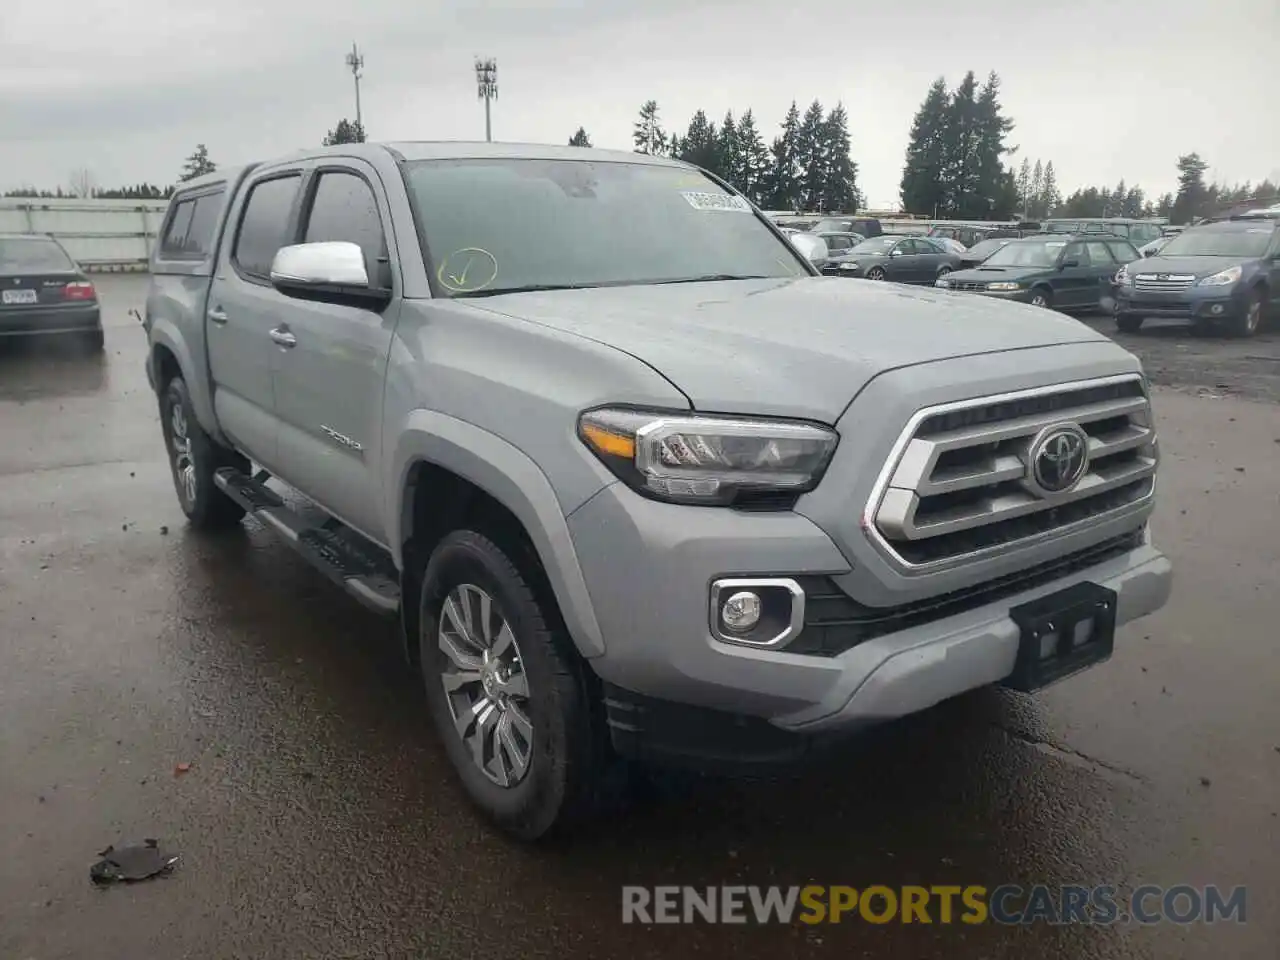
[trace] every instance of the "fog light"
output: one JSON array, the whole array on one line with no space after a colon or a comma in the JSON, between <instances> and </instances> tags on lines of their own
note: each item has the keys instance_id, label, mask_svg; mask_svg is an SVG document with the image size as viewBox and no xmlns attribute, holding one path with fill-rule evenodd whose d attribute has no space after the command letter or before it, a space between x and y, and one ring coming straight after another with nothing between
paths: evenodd
<instances>
[{"instance_id":1,"label":"fog light","mask_svg":"<svg viewBox=\"0 0 1280 960\"><path fill-rule=\"evenodd\" d=\"M1224 312L1224 308L1222 304L1214 304L1211 308L1211 313L1215 315L1220 315Z\"/></svg>"},{"instance_id":2,"label":"fog light","mask_svg":"<svg viewBox=\"0 0 1280 960\"><path fill-rule=\"evenodd\" d=\"M795 579L784 577L723 578L712 583L710 595L710 631L714 638L724 643L774 649L784 647L802 630L804 621L805 597L803 589Z\"/></svg>"},{"instance_id":3,"label":"fog light","mask_svg":"<svg viewBox=\"0 0 1280 960\"><path fill-rule=\"evenodd\" d=\"M721 610L721 618L725 627L734 632L747 632L759 622L762 610L762 603L759 595L750 591L740 591L730 596Z\"/></svg>"}]
</instances>

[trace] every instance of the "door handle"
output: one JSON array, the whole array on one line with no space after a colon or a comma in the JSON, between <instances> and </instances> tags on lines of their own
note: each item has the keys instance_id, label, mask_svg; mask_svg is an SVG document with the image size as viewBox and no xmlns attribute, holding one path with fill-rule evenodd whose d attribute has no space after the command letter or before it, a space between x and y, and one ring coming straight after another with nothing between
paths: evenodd
<instances>
[{"instance_id":1,"label":"door handle","mask_svg":"<svg viewBox=\"0 0 1280 960\"><path fill-rule=\"evenodd\" d=\"M286 329L278 327L271 330L269 333L270 338L278 345L285 348L292 348L296 343L296 337Z\"/></svg>"},{"instance_id":2,"label":"door handle","mask_svg":"<svg viewBox=\"0 0 1280 960\"><path fill-rule=\"evenodd\" d=\"M225 325L228 321L228 315L220 308L212 308L207 311L207 318L213 323L220 325Z\"/></svg>"}]
</instances>

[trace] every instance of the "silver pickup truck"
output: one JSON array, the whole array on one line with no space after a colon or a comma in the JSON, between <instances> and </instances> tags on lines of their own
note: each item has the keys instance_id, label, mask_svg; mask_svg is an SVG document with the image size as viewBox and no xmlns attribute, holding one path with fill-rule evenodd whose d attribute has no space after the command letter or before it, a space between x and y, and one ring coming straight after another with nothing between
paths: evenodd
<instances>
[{"instance_id":1,"label":"silver pickup truck","mask_svg":"<svg viewBox=\"0 0 1280 960\"><path fill-rule=\"evenodd\" d=\"M534 839L592 809L615 766L627 758L749 766L791 760L834 738L993 682L1031 691L1109 657L1117 626L1161 607L1170 592L1171 567L1148 538L1159 449L1145 380L1136 358L1083 324L1048 311L928 289L824 278L774 226L723 182L682 163L626 153L540 146L405 143L320 149L187 182L174 196L154 254L145 318L152 380L180 504L195 528L237 524L247 512L372 610L401 619L407 657L422 674L433 719L468 796L508 832Z\"/></svg>"}]
</instances>

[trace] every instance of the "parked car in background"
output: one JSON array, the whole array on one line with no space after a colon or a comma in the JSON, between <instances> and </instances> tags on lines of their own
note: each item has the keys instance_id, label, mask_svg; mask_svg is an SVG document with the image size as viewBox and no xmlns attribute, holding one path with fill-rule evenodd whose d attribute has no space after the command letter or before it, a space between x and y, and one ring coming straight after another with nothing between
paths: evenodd
<instances>
[{"instance_id":1,"label":"parked car in background","mask_svg":"<svg viewBox=\"0 0 1280 960\"><path fill-rule=\"evenodd\" d=\"M1274 317L1280 309L1280 212L1274 215L1242 216L1192 227L1173 238L1156 255L1124 268L1117 277L1116 322L1121 331L1136 332L1147 317L1184 319L1200 330L1219 326L1234 336L1249 337L1258 331L1269 315Z\"/></svg>"},{"instance_id":2,"label":"parked car in background","mask_svg":"<svg viewBox=\"0 0 1280 960\"><path fill-rule=\"evenodd\" d=\"M71 337L94 352L102 351L104 342L99 303L94 285L59 243L51 237L23 234L0 234L0 339L36 337Z\"/></svg>"},{"instance_id":3,"label":"parked car in background","mask_svg":"<svg viewBox=\"0 0 1280 960\"><path fill-rule=\"evenodd\" d=\"M976 266L997 250L1008 244L1013 237L1002 237L983 240L961 253L957 270L967 269Z\"/></svg>"},{"instance_id":4,"label":"parked car in background","mask_svg":"<svg viewBox=\"0 0 1280 960\"><path fill-rule=\"evenodd\" d=\"M991 232L987 229L966 225L936 225L929 230L927 236L931 239L949 239L957 242L966 249L988 238Z\"/></svg>"},{"instance_id":5,"label":"parked car in background","mask_svg":"<svg viewBox=\"0 0 1280 960\"><path fill-rule=\"evenodd\" d=\"M1124 238L1130 241L1136 248L1160 237L1163 232L1162 225L1151 221L1131 218L1081 218L1047 219L1040 224L1042 232L1065 234L1107 234Z\"/></svg>"},{"instance_id":6,"label":"parked car in background","mask_svg":"<svg viewBox=\"0 0 1280 960\"><path fill-rule=\"evenodd\" d=\"M962 257L968 249L967 245L961 241L950 237L929 235L924 238L943 251L949 253Z\"/></svg>"},{"instance_id":7,"label":"parked car in background","mask_svg":"<svg viewBox=\"0 0 1280 960\"><path fill-rule=\"evenodd\" d=\"M868 238L880 236L883 232L881 223L877 218L853 217L851 218L823 218L808 228L810 232L819 233L857 233Z\"/></svg>"},{"instance_id":8,"label":"parked car in background","mask_svg":"<svg viewBox=\"0 0 1280 960\"><path fill-rule=\"evenodd\" d=\"M852 232L822 232L813 234L823 239L831 256L838 256L848 251L862 242L867 238L863 234Z\"/></svg>"},{"instance_id":9,"label":"parked car in background","mask_svg":"<svg viewBox=\"0 0 1280 960\"><path fill-rule=\"evenodd\" d=\"M823 268L824 273L846 277L929 285L953 271L959 263L959 257L943 250L923 237L882 236L868 239L839 257L831 258Z\"/></svg>"},{"instance_id":10,"label":"parked car in background","mask_svg":"<svg viewBox=\"0 0 1280 960\"><path fill-rule=\"evenodd\" d=\"M1130 242L1116 237L1104 236L1038 236L1011 240L992 254L979 266L955 272L938 280L937 287L1022 302L1042 307L1064 310L1110 309L1113 300L1116 275L1121 266L1142 258Z\"/></svg>"}]
</instances>

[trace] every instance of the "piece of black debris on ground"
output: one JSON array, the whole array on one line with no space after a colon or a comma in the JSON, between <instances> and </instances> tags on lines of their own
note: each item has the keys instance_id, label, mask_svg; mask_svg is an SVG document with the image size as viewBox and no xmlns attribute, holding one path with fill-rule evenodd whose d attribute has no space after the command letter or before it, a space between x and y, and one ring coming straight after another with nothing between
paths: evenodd
<instances>
[{"instance_id":1,"label":"piece of black debris on ground","mask_svg":"<svg viewBox=\"0 0 1280 960\"><path fill-rule=\"evenodd\" d=\"M1199 779L1201 785L1207 787L1211 785L1211 779L1205 776L1201 776Z\"/></svg>"},{"instance_id":2,"label":"piece of black debris on ground","mask_svg":"<svg viewBox=\"0 0 1280 960\"><path fill-rule=\"evenodd\" d=\"M120 848L109 846L98 854L102 859L92 865L89 871L91 882L100 885L122 882L134 882L148 879L169 871L178 860L178 856L171 855L161 848L156 839L148 838L141 843Z\"/></svg>"}]
</instances>

